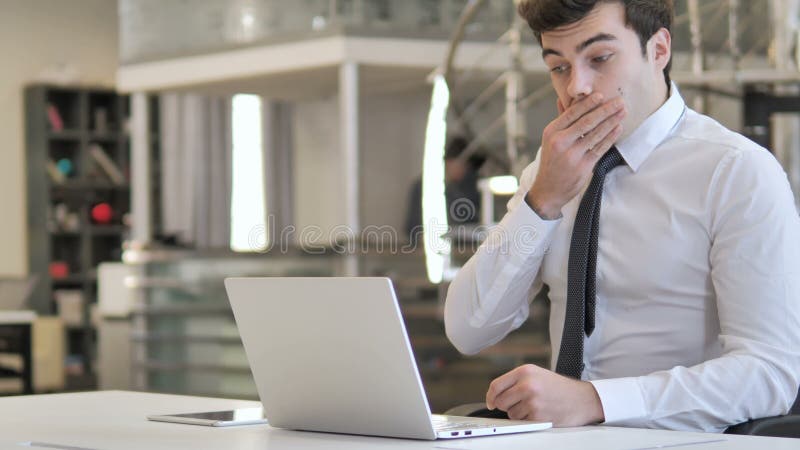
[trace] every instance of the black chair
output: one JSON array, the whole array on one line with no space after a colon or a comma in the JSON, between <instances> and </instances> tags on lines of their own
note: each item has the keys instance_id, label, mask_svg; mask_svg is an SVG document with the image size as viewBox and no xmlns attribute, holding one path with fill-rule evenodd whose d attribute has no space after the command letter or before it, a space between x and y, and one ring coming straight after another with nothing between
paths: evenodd
<instances>
[{"instance_id":1,"label":"black chair","mask_svg":"<svg viewBox=\"0 0 800 450\"><path fill-rule=\"evenodd\" d=\"M753 420L729 427L725 432L727 434L733 434L759 436L781 437L792 438L800 438L800 390L793 406L787 415L757 419Z\"/></svg>"}]
</instances>

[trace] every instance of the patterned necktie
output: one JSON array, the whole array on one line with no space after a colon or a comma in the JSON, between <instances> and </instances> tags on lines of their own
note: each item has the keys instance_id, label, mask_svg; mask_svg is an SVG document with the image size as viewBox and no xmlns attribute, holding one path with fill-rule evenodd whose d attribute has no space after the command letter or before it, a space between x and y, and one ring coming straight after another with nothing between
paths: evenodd
<instances>
[{"instance_id":1,"label":"patterned necktie","mask_svg":"<svg viewBox=\"0 0 800 450\"><path fill-rule=\"evenodd\" d=\"M584 332L589 337L593 331L595 323L595 288L596 260L600 211L605 174L625 162L616 147L612 147L601 158L595 167L593 177L581 200L577 213L572 234L568 264L568 282L566 314L559 355L556 367L556 372L563 375L580 379L584 368L583 359Z\"/></svg>"}]
</instances>

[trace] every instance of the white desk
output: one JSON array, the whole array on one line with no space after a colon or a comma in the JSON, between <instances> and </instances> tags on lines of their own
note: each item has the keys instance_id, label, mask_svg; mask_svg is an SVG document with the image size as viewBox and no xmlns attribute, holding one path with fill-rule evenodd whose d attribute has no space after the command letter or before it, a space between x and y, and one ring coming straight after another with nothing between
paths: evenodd
<instances>
[{"instance_id":1,"label":"white desk","mask_svg":"<svg viewBox=\"0 0 800 450\"><path fill-rule=\"evenodd\" d=\"M188 412L258 406L257 402L116 391L10 397L0 398L0 449L55 448L74 450L146 449L150 450L211 449L304 449L323 450L396 449L539 449L601 449L640 450L669 447L704 450L723 449L800 449L800 440L602 427L559 429L509 436L498 436L442 441L421 441L288 431L261 425L219 428L151 422L144 419L147 414ZM25 446L19 444L32 441L49 446Z\"/></svg>"}]
</instances>

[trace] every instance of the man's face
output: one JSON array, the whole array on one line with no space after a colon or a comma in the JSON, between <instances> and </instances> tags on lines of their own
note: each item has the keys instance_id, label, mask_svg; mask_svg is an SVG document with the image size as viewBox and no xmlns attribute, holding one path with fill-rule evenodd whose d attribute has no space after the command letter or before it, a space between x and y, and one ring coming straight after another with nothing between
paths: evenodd
<instances>
[{"instance_id":1,"label":"man's face","mask_svg":"<svg viewBox=\"0 0 800 450\"><path fill-rule=\"evenodd\" d=\"M467 163L459 158L450 158L445 160L445 183L459 182L465 177L467 170Z\"/></svg>"},{"instance_id":2,"label":"man's face","mask_svg":"<svg viewBox=\"0 0 800 450\"><path fill-rule=\"evenodd\" d=\"M608 100L621 95L626 102L627 115L623 122L623 138L627 136L664 101L666 88L658 62L654 56L652 38L648 45L648 55L644 57L638 35L625 25L625 13L623 5L617 2L604 2L597 5L586 17L575 23L542 33L541 37L544 61L550 71L551 79L557 94L561 109L566 109L592 93L599 92Z\"/></svg>"}]
</instances>

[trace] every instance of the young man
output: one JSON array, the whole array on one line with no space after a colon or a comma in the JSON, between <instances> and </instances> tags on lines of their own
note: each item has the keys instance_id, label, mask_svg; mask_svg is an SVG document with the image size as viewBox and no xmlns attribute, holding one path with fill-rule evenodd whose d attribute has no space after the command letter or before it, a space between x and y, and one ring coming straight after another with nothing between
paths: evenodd
<instances>
[{"instance_id":1,"label":"young man","mask_svg":"<svg viewBox=\"0 0 800 450\"><path fill-rule=\"evenodd\" d=\"M748 419L786 414L798 392L800 368L800 222L784 171L765 149L686 107L675 85L670 83L672 0L530 0L519 7L537 37L558 98L559 115L545 127L538 157L521 175L520 189L509 203L507 215L452 282L446 299L445 320L448 337L459 350L470 355L498 342L527 319L530 297L547 283L551 305L550 329L553 371L524 364L492 381L486 395L487 408L507 411L509 418L552 421L558 426L578 426L592 423L688 430L720 431Z\"/></svg>"}]
</instances>

